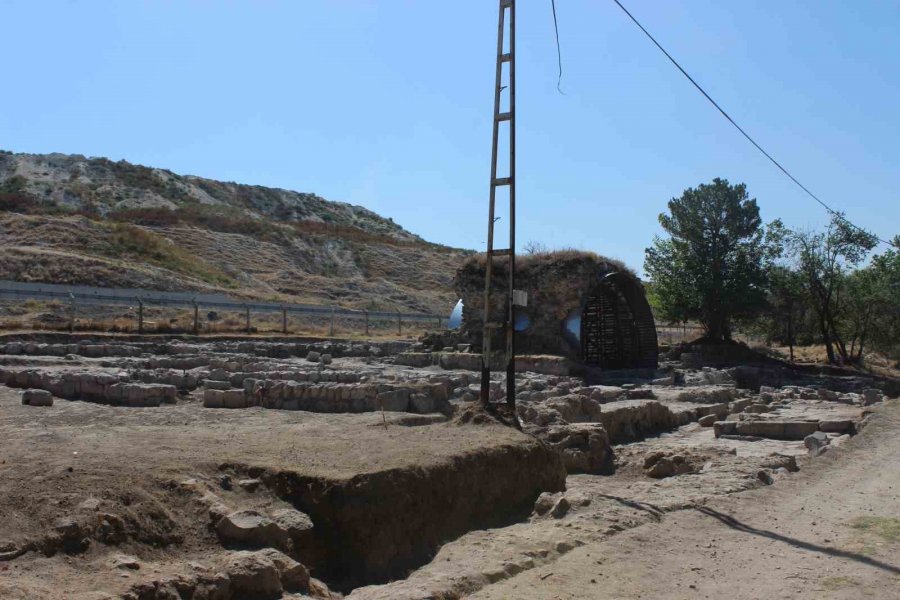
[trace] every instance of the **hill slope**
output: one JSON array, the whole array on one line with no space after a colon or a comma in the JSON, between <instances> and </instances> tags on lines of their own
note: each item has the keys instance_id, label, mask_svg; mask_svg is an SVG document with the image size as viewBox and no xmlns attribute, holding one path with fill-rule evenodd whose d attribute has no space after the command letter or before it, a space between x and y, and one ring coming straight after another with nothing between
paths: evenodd
<instances>
[{"instance_id":1,"label":"hill slope","mask_svg":"<svg viewBox=\"0 0 900 600\"><path fill-rule=\"evenodd\" d=\"M238 295L373 308L448 312L455 301L451 283L455 271L470 252L431 244L364 207L329 201L313 194L223 182L99 158L57 154L41 155L0 153L0 279L175 290L223 291Z\"/></svg>"}]
</instances>

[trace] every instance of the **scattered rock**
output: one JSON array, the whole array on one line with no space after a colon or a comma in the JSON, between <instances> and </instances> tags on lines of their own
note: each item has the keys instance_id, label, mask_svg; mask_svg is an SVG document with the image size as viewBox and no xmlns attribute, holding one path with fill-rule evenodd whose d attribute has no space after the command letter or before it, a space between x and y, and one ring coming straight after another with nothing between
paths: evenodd
<instances>
[{"instance_id":1,"label":"scattered rock","mask_svg":"<svg viewBox=\"0 0 900 600\"><path fill-rule=\"evenodd\" d=\"M804 438L804 444L807 448L811 456L817 456L823 453L828 445L830 444L830 440L827 434L821 431L817 431L809 435Z\"/></svg>"},{"instance_id":2,"label":"scattered rock","mask_svg":"<svg viewBox=\"0 0 900 600\"><path fill-rule=\"evenodd\" d=\"M646 457L644 461L644 469L647 476L653 478L658 479L695 472L695 467L688 461L687 457L666 452L653 452Z\"/></svg>"},{"instance_id":3,"label":"scattered rock","mask_svg":"<svg viewBox=\"0 0 900 600\"><path fill-rule=\"evenodd\" d=\"M306 357L307 361L316 363L320 361L321 355L319 352L315 351L309 351Z\"/></svg>"},{"instance_id":4,"label":"scattered rock","mask_svg":"<svg viewBox=\"0 0 900 600\"><path fill-rule=\"evenodd\" d=\"M137 558L127 555L117 555L111 560L111 564L114 568L130 570L140 570L141 565Z\"/></svg>"},{"instance_id":5,"label":"scattered rock","mask_svg":"<svg viewBox=\"0 0 900 600\"><path fill-rule=\"evenodd\" d=\"M238 486L247 491L252 493L256 491L262 483L261 479L257 479L244 479L238 481Z\"/></svg>"},{"instance_id":6,"label":"scattered rock","mask_svg":"<svg viewBox=\"0 0 900 600\"><path fill-rule=\"evenodd\" d=\"M568 512L571 507L570 503L565 496L561 496L556 502L550 511L551 516L554 518L559 519L565 516Z\"/></svg>"},{"instance_id":7,"label":"scattered rock","mask_svg":"<svg viewBox=\"0 0 900 600\"><path fill-rule=\"evenodd\" d=\"M559 495L543 491L535 502L534 507L534 513L541 516L547 514L552 509L556 502Z\"/></svg>"},{"instance_id":8,"label":"scattered rock","mask_svg":"<svg viewBox=\"0 0 900 600\"><path fill-rule=\"evenodd\" d=\"M760 481L766 485L771 485L775 482L772 473L766 469L762 469L757 473L757 477Z\"/></svg>"}]
</instances>

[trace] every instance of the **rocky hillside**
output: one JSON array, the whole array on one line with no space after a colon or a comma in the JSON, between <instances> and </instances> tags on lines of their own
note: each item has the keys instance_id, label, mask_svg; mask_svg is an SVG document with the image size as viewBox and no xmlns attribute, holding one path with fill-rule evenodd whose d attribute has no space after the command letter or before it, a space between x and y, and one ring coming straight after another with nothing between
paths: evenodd
<instances>
[{"instance_id":1,"label":"rocky hillside","mask_svg":"<svg viewBox=\"0 0 900 600\"><path fill-rule=\"evenodd\" d=\"M108 159L56 154L43 155L0 153L0 279L173 290L223 291L237 295L295 301L330 303L353 307L448 312L455 301L452 285L453 274L470 252L431 244L364 207L328 201L314 194L217 181Z\"/></svg>"}]
</instances>

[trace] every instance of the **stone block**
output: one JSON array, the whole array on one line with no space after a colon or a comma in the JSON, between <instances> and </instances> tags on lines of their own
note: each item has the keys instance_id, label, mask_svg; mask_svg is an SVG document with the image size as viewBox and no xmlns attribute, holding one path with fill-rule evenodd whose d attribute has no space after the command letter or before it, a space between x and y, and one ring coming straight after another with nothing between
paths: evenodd
<instances>
[{"instance_id":1,"label":"stone block","mask_svg":"<svg viewBox=\"0 0 900 600\"><path fill-rule=\"evenodd\" d=\"M881 401L883 400L883 394L880 389L873 388L869 388L862 391L862 397L863 405L867 406Z\"/></svg>"},{"instance_id":2,"label":"stone block","mask_svg":"<svg viewBox=\"0 0 900 600\"><path fill-rule=\"evenodd\" d=\"M387 411L405 412L409 410L410 397L409 390L403 389L399 389L391 391L383 392L377 395L377 405Z\"/></svg>"},{"instance_id":3,"label":"stone block","mask_svg":"<svg viewBox=\"0 0 900 600\"><path fill-rule=\"evenodd\" d=\"M436 399L433 397L423 393L412 393L409 398L409 412L412 412L422 414L435 413Z\"/></svg>"},{"instance_id":4,"label":"stone block","mask_svg":"<svg viewBox=\"0 0 900 600\"><path fill-rule=\"evenodd\" d=\"M714 414L708 414L708 415L701 417L698 422L701 426L706 427L712 427L717 420L718 417Z\"/></svg>"},{"instance_id":5,"label":"stone block","mask_svg":"<svg viewBox=\"0 0 900 600\"><path fill-rule=\"evenodd\" d=\"M53 397L51 393L47 391L39 389L27 389L22 392L22 404L32 406L53 406Z\"/></svg>"},{"instance_id":6,"label":"stone block","mask_svg":"<svg viewBox=\"0 0 900 600\"><path fill-rule=\"evenodd\" d=\"M717 438L723 435L733 435L736 433L737 421L718 421L713 424L714 432L715 437Z\"/></svg>"}]
</instances>

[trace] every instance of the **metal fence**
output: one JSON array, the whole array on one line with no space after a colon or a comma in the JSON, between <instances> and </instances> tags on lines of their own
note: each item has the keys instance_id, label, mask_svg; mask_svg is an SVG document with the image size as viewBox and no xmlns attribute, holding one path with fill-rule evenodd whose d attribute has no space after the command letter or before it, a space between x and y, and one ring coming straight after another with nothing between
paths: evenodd
<instances>
[{"instance_id":1,"label":"metal fence","mask_svg":"<svg viewBox=\"0 0 900 600\"><path fill-rule=\"evenodd\" d=\"M368 336L371 323L385 321L396 322L398 334L402 335L404 324L433 324L441 329L447 322L449 317L435 314L358 310L334 306L285 303L270 303L237 299L218 294L194 294L182 292L164 292L135 288L108 288L0 281L0 301L33 300L58 302L68 307L68 328L73 331L79 306L106 306L115 305L136 307L135 319L139 333L144 333L144 307L164 307L193 309L193 334L200 334L200 309L214 309L242 313L244 317L244 329L248 334L253 330L251 313L281 313L282 333L288 333L288 320L291 315L319 316L329 319L329 334L334 335L336 318L351 318L359 321Z\"/></svg>"}]
</instances>

